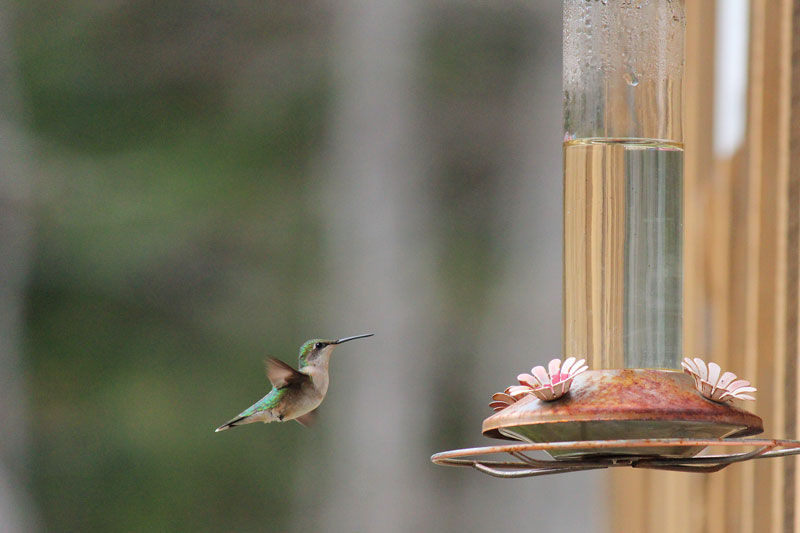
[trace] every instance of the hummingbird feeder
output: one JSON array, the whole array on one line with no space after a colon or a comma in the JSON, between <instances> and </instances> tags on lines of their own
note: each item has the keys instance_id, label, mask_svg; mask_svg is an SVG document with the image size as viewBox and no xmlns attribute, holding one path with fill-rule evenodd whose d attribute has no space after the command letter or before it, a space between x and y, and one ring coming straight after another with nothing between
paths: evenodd
<instances>
[{"instance_id":1,"label":"hummingbird feeder","mask_svg":"<svg viewBox=\"0 0 800 533\"><path fill-rule=\"evenodd\" d=\"M431 458L435 464L471 467L496 477L513 478L621 466L711 473L735 462L800 453L800 441L743 438L764 432L761 418L731 403L752 398L750 383L699 358L682 360L683 300L683 171L682 92L685 20L682 0L564 0L563 54L564 126L564 229L563 352L568 358L562 366L559 358L518 377L518 383L491 397L494 414L483 420L483 435L516 443L438 453ZM715 455L700 454L710 446L734 451ZM550 457L537 460L526 453L544 450ZM497 454L511 455L513 461L490 459Z\"/></svg>"}]
</instances>

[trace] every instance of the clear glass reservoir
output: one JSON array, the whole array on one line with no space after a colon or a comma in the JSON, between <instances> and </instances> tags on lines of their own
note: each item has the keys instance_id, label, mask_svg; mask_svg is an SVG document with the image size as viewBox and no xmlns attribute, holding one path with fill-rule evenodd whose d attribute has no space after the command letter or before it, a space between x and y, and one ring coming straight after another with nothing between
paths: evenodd
<instances>
[{"instance_id":1,"label":"clear glass reservoir","mask_svg":"<svg viewBox=\"0 0 800 533\"><path fill-rule=\"evenodd\" d=\"M683 48L685 20L682 0L564 0L564 356L585 356L593 369L630 368L678 369L682 355L682 256L683 180L682 98Z\"/></svg>"}]
</instances>

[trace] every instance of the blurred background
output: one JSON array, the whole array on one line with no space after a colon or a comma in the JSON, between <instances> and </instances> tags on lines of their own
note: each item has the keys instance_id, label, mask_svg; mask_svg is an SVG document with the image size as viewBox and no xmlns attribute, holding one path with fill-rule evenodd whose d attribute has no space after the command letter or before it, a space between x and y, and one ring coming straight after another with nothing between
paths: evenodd
<instances>
[{"instance_id":1,"label":"blurred background","mask_svg":"<svg viewBox=\"0 0 800 533\"><path fill-rule=\"evenodd\" d=\"M324 2L26 0L0 3L0 438L0 531L120 531L472 531L554 524L562 531L603 531L603 474L584 473L512 482L430 464L432 452L491 443L479 434L490 395L512 383L516 375L561 353L561 2L552 1L385 0ZM338 349L331 364L331 386L317 426L307 429L295 424L252 425L215 435L214 429L268 392L261 360L270 355L295 364L299 345L310 337L332 338L369 332L376 336Z\"/></svg>"}]
</instances>

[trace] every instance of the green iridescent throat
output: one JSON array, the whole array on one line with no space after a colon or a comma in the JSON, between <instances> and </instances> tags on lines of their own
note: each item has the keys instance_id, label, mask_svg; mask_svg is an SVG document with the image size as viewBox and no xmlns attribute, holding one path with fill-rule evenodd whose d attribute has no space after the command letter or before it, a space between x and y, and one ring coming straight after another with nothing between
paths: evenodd
<instances>
[{"instance_id":1,"label":"green iridescent throat","mask_svg":"<svg viewBox=\"0 0 800 533\"><path fill-rule=\"evenodd\" d=\"M314 348L315 343L320 342L320 339L314 339L306 342L300 347L298 360L298 364L299 370L308 365L307 359L310 354Z\"/></svg>"}]
</instances>

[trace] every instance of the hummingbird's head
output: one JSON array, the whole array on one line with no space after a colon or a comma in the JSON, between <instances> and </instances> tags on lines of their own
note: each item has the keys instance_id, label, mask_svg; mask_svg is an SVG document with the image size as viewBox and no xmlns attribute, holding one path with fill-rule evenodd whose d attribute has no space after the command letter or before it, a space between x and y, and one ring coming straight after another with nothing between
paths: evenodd
<instances>
[{"instance_id":1,"label":"hummingbird's head","mask_svg":"<svg viewBox=\"0 0 800 533\"><path fill-rule=\"evenodd\" d=\"M301 346L299 354L299 367L324 363L326 364L334 348L338 345L348 341L372 336L374 334L364 334L334 340L316 339L308 340Z\"/></svg>"}]
</instances>

